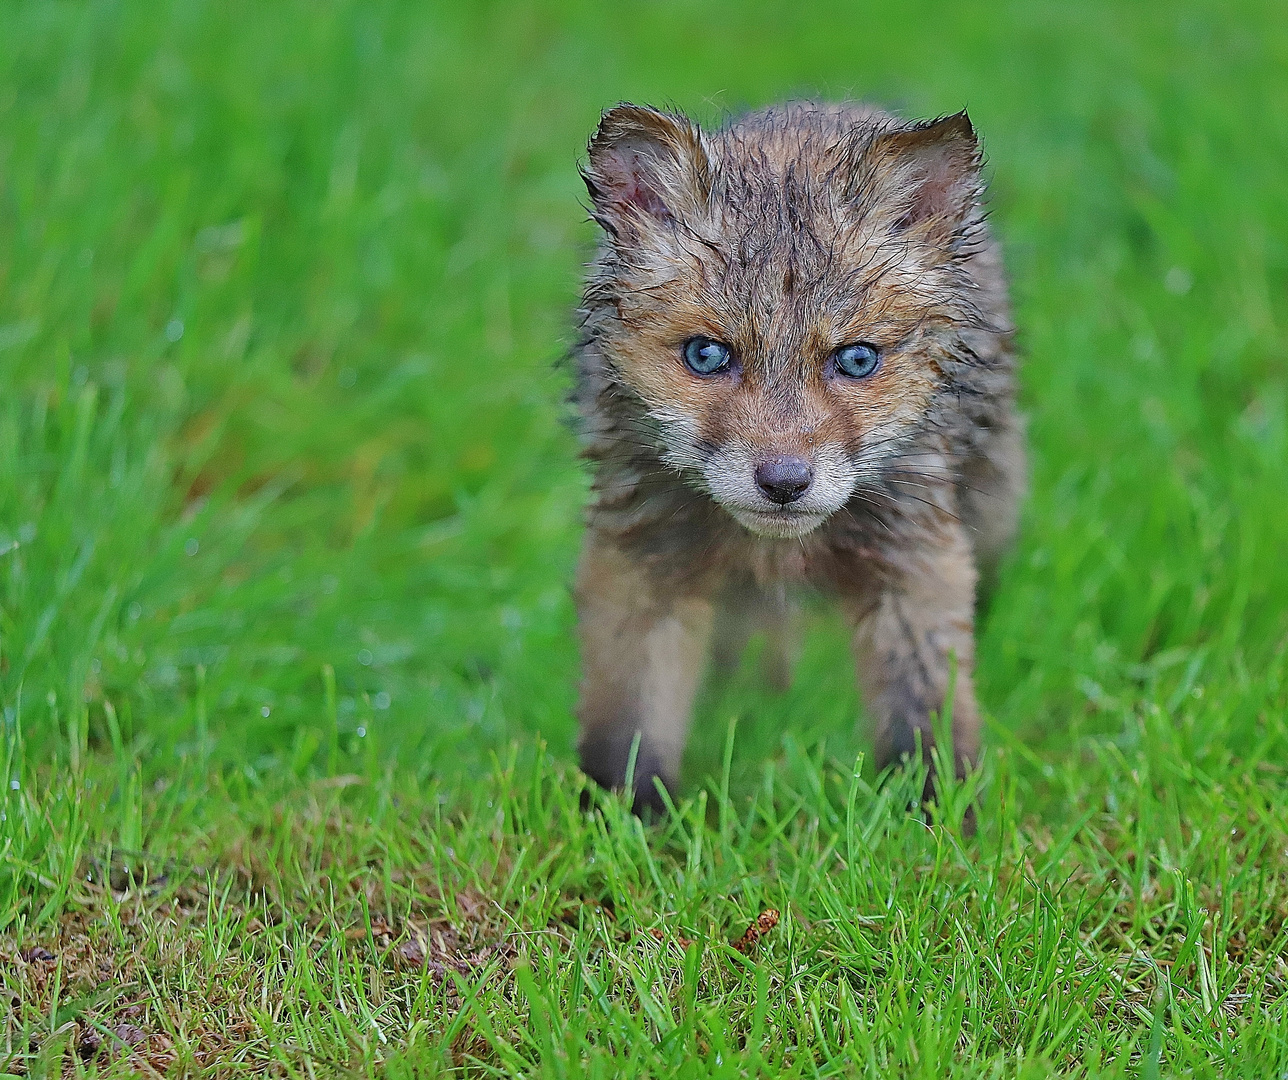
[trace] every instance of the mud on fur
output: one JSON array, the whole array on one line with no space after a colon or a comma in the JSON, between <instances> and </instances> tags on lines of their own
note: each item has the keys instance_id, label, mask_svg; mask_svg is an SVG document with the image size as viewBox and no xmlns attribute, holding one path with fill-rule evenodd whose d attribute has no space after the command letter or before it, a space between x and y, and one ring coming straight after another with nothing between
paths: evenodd
<instances>
[{"instance_id":1,"label":"mud on fur","mask_svg":"<svg viewBox=\"0 0 1288 1080\"><path fill-rule=\"evenodd\" d=\"M601 236L579 311L575 399L594 479L576 590L584 670L578 707L583 771L604 787L621 788L638 737L633 782L636 810L663 806L656 782L674 785L714 627L736 620L787 626L792 590L814 589L836 599L851 629L858 678L875 727L876 762L883 767L920 751L929 762L932 714L942 710L951 685L954 767L964 773L979 752L979 720L972 682L976 593L1013 537L1024 476L1023 432L1016 412L1013 334L1000 253L985 221L979 143L966 113L913 123L864 105L796 103L759 111L707 132L682 115L625 104L607 111L590 142L584 176Z\"/></svg>"}]
</instances>

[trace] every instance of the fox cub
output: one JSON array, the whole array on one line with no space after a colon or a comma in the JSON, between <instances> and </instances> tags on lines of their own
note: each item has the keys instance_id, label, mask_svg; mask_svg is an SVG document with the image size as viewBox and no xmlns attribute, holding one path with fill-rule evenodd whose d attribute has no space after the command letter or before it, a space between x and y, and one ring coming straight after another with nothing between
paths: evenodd
<instances>
[{"instance_id":1,"label":"fox cub","mask_svg":"<svg viewBox=\"0 0 1288 1080\"><path fill-rule=\"evenodd\" d=\"M878 766L931 749L931 715L942 710L951 684L954 761L960 773L978 756L979 721L972 681L975 595L1014 533L1024 473L1022 430L1015 409L1013 336L999 251L985 223L978 142L966 113L913 124L866 106L801 103L766 109L707 132L682 115L625 104L606 112L590 143L584 178L602 235L579 310L575 398L595 479L576 591L583 661L579 709L581 766L599 785L622 788L637 736L633 784L636 811L664 805L655 781L674 785L713 631L727 613L782 623L787 591L804 588L835 596L849 623L860 684L873 719Z\"/></svg>"}]
</instances>

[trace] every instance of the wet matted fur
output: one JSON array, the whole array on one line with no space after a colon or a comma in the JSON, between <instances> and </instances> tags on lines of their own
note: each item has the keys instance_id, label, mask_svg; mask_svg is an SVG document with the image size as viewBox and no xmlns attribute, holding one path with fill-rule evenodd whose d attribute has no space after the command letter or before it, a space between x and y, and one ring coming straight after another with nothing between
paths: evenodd
<instances>
[{"instance_id":1,"label":"wet matted fur","mask_svg":"<svg viewBox=\"0 0 1288 1080\"><path fill-rule=\"evenodd\" d=\"M582 768L604 787L623 786L632 745L640 739L633 780L637 808L661 805L654 779L673 785L718 613L748 616L763 598L773 620L787 589L806 587L834 596L851 624L858 677L875 724L876 760L882 766L932 744L931 721L953 684L952 733L959 772L979 754L979 722L973 684L975 592L1013 536L1024 473L1022 433L1015 409L1013 336L1000 255L984 219L978 142L966 113L928 122L908 122L867 106L799 103L759 111L707 132L682 115L624 104L606 112L591 142L584 176L603 236L588 276L580 316L575 398L595 479L576 591L584 668L579 707ZM685 362L686 343L717 342L728 363L703 375ZM858 342L880 358L874 371L851 378L837 351ZM785 461L799 473L805 488L765 486Z\"/></svg>"}]
</instances>

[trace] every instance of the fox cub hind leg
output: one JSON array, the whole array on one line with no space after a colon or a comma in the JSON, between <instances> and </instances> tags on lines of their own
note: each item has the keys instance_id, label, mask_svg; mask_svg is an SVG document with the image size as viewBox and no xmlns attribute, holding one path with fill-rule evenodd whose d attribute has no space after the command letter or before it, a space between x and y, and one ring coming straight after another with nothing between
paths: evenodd
<instances>
[{"instance_id":1,"label":"fox cub hind leg","mask_svg":"<svg viewBox=\"0 0 1288 1080\"><path fill-rule=\"evenodd\" d=\"M762 635L765 641L759 659L759 672L764 684L774 691L783 692L789 688L800 649L799 605L784 586L761 588L749 582L732 585L723 591L717 601L711 653L712 669L725 676L736 671L753 636Z\"/></svg>"},{"instance_id":2,"label":"fox cub hind leg","mask_svg":"<svg viewBox=\"0 0 1288 1080\"><path fill-rule=\"evenodd\" d=\"M978 575L978 614L981 619L986 612L997 584L999 564L1013 543L1018 527L1019 512L1027 481L1022 418L1011 416L994 428L983 452L964 461L958 488L960 516L969 533Z\"/></svg>"}]
</instances>

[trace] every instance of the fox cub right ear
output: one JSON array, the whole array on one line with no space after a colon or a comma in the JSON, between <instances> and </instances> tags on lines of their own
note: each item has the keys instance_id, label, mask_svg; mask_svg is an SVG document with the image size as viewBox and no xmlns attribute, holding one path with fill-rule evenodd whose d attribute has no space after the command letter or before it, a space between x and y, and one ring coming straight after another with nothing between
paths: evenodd
<instances>
[{"instance_id":1,"label":"fox cub right ear","mask_svg":"<svg viewBox=\"0 0 1288 1080\"><path fill-rule=\"evenodd\" d=\"M705 203L709 192L709 163L699 128L682 115L622 103L602 115L601 122L588 147L588 163L582 174L592 201L594 219L617 240L636 240L648 228L670 224Z\"/></svg>"},{"instance_id":2,"label":"fox cub right ear","mask_svg":"<svg viewBox=\"0 0 1288 1080\"><path fill-rule=\"evenodd\" d=\"M895 213L894 228L901 232L918 226L930 237L948 241L967 235L980 218L981 180L981 156L977 136L965 110L953 115L883 132L865 144L863 162L856 175L869 198L876 197Z\"/></svg>"}]
</instances>

